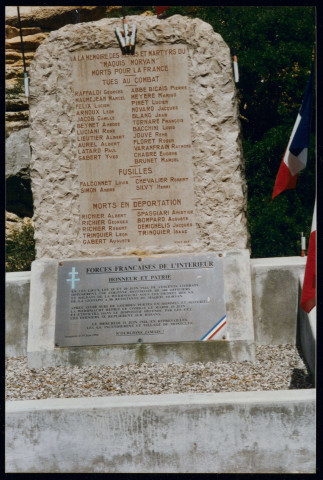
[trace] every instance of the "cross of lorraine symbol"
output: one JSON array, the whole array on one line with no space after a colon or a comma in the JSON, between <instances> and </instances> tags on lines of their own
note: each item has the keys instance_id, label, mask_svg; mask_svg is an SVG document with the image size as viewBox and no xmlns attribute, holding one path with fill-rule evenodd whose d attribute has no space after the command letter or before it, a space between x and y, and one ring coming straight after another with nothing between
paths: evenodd
<instances>
[{"instance_id":1,"label":"cross of lorraine symbol","mask_svg":"<svg viewBox=\"0 0 323 480\"><path fill-rule=\"evenodd\" d=\"M76 275L78 275L78 273L75 269L73 266L71 272L68 273L68 275L71 275L71 278L66 279L67 282L71 282L71 289L74 289L75 287L75 283L76 281L80 281L80 278L76 278Z\"/></svg>"}]
</instances>

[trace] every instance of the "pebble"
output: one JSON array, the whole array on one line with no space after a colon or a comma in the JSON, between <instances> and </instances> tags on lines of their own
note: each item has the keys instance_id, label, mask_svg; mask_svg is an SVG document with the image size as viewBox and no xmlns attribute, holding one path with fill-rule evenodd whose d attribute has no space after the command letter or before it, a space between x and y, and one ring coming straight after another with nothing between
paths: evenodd
<instances>
[{"instance_id":1,"label":"pebble","mask_svg":"<svg viewBox=\"0 0 323 480\"><path fill-rule=\"evenodd\" d=\"M235 392L269 390L302 389L314 388L313 380L302 355L295 345L261 345L256 347L256 361L228 362L201 362L181 364L165 364L153 363L133 364L117 366L57 367L42 368L38 370L27 368L27 356L6 358L6 401L58 398L95 397L125 395L138 395L180 393Z\"/></svg>"}]
</instances>

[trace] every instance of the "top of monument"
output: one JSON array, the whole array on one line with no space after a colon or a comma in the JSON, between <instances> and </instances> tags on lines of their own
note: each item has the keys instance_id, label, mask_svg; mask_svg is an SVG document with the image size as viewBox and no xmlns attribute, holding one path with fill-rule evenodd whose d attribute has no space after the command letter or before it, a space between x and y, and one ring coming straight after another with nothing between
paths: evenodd
<instances>
[{"instance_id":1,"label":"top of monument","mask_svg":"<svg viewBox=\"0 0 323 480\"><path fill-rule=\"evenodd\" d=\"M229 47L207 22L176 15L163 20L148 16L127 16L129 30L137 24L135 55L123 55L116 33L116 27L123 28L123 18L106 18L95 22L67 25L51 33L38 49L30 68L30 139L32 150L31 173L34 198L34 217L37 257L59 258L76 256L137 255L219 250L246 247L248 240L246 224L246 190L243 172L237 102Z\"/></svg>"}]
</instances>

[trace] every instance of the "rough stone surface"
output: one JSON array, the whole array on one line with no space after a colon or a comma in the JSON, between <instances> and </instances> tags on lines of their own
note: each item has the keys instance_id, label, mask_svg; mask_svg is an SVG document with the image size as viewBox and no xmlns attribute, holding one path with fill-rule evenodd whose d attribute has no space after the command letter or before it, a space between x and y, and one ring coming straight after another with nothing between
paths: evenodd
<instances>
[{"instance_id":1,"label":"rough stone surface","mask_svg":"<svg viewBox=\"0 0 323 480\"><path fill-rule=\"evenodd\" d=\"M6 39L9 39L20 36L20 29L13 26L7 25L5 27L5 31ZM23 36L28 35L32 35L36 34L41 33L41 31L40 27L31 27L27 28L22 28L22 32Z\"/></svg>"},{"instance_id":2,"label":"rough stone surface","mask_svg":"<svg viewBox=\"0 0 323 480\"><path fill-rule=\"evenodd\" d=\"M19 96L14 98L10 98L10 95L6 100L6 113L17 112L21 111L28 110L28 99L24 96ZM29 141L28 144L28 149L30 150L29 145ZM29 153L29 160L30 158L30 152Z\"/></svg>"},{"instance_id":3,"label":"rough stone surface","mask_svg":"<svg viewBox=\"0 0 323 480\"><path fill-rule=\"evenodd\" d=\"M16 214L21 217L27 216L31 217L33 213L33 200L30 183L30 163L31 155L29 143L29 129L25 128L10 135L6 141L6 150L5 154L6 168L5 174L6 178L6 207L8 211Z\"/></svg>"},{"instance_id":4,"label":"rough stone surface","mask_svg":"<svg viewBox=\"0 0 323 480\"><path fill-rule=\"evenodd\" d=\"M248 245L246 213L247 194L240 140L237 99L233 78L230 51L220 35L214 32L210 25L198 19L192 20L176 15L166 20L159 20L155 17L129 17L129 23L137 22L137 45L149 45L186 43L188 51L191 125L196 214L198 233L196 243L181 247L180 251L208 251L226 249L245 249ZM50 34L38 49L30 68L30 109L32 160L31 169L35 211L34 215L37 258L79 257L89 255L88 246L77 242L80 230L78 187L78 167L76 155L76 136L74 124L70 52L87 49L104 49L118 46L114 28L121 23L119 19L103 19L97 22L67 26ZM140 245L103 247L96 249L95 256L162 253L172 253L179 250L178 246L166 246L157 250L153 245L143 252Z\"/></svg>"},{"instance_id":5,"label":"rough stone surface","mask_svg":"<svg viewBox=\"0 0 323 480\"><path fill-rule=\"evenodd\" d=\"M29 123L27 118L23 118L18 120L12 120L7 118L7 113L6 115L6 136L8 136L12 133L20 131L22 129L28 128ZM28 113L26 110L26 114L28 115Z\"/></svg>"},{"instance_id":6,"label":"rough stone surface","mask_svg":"<svg viewBox=\"0 0 323 480\"><path fill-rule=\"evenodd\" d=\"M33 35L28 35L24 36L23 43L24 41L24 51L28 52L31 51L35 51L42 42L48 35L49 34L43 33L37 33ZM20 48L21 50L21 41L20 36L18 36L10 39L6 40L6 48L12 49L16 49Z\"/></svg>"},{"instance_id":7,"label":"rough stone surface","mask_svg":"<svg viewBox=\"0 0 323 480\"><path fill-rule=\"evenodd\" d=\"M31 155L29 143L29 130L28 128L12 134L6 141L6 150L5 154L6 170L5 174L7 178L18 175L19 174L24 176L30 178L29 172Z\"/></svg>"},{"instance_id":8,"label":"rough stone surface","mask_svg":"<svg viewBox=\"0 0 323 480\"><path fill-rule=\"evenodd\" d=\"M14 213L10 212L6 212L6 235L10 235L13 231L17 230L21 230L21 228L25 225L30 224L28 225L33 225L32 219L29 217L24 217L22 218L17 215Z\"/></svg>"},{"instance_id":9,"label":"rough stone surface","mask_svg":"<svg viewBox=\"0 0 323 480\"><path fill-rule=\"evenodd\" d=\"M42 28L53 29L59 28L69 23L92 21L100 19L108 12L121 10L121 6L71 6L67 7L57 6L52 7L32 6L34 7L22 6L20 10L21 23L23 27L38 26ZM17 14L17 7L10 7L6 6L6 23L11 26L15 27L19 27L19 24Z\"/></svg>"}]
</instances>

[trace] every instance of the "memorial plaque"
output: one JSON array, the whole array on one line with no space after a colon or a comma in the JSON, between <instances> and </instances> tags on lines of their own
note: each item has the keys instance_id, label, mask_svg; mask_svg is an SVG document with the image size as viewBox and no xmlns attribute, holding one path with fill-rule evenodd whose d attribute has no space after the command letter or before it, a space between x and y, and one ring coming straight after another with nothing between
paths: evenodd
<instances>
[{"instance_id":1,"label":"memorial plaque","mask_svg":"<svg viewBox=\"0 0 323 480\"><path fill-rule=\"evenodd\" d=\"M189 254L137 258L129 257L88 260L71 260L59 262L58 273L56 316L55 345L60 347L69 346L104 345L138 343L201 341L216 340L225 338L226 324L226 310L224 294L223 260L217 253L208 254Z\"/></svg>"},{"instance_id":2,"label":"memorial plaque","mask_svg":"<svg viewBox=\"0 0 323 480\"><path fill-rule=\"evenodd\" d=\"M168 45L162 44L157 46L138 46L134 55L123 55L119 48L80 51L71 53L77 153L81 231L81 244L96 248L105 245L185 245L195 240L196 233L193 177L187 46L183 44Z\"/></svg>"}]
</instances>

